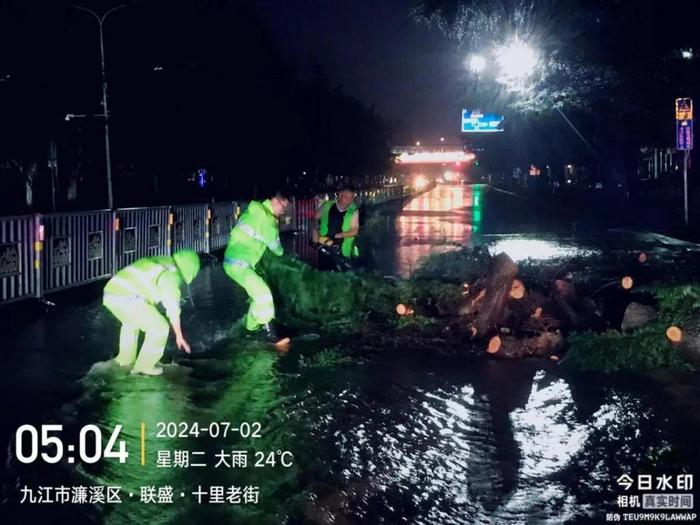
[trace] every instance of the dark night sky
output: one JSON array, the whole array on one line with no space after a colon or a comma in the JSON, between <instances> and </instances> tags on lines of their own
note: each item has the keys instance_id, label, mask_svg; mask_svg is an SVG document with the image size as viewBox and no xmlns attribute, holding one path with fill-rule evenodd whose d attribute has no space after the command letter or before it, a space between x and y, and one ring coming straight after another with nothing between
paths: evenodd
<instances>
[{"instance_id":1,"label":"dark night sky","mask_svg":"<svg viewBox=\"0 0 700 525\"><path fill-rule=\"evenodd\" d=\"M461 103L460 99L459 70L462 65L455 43L438 30L415 22L410 16L411 0L308 0L296 2L280 2L276 0L256 0L257 5L286 58L303 74L311 74L311 64L314 57L327 72L331 84L341 84L347 92L376 109L391 125L395 141L415 140L434 141L443 135L455 142L459 141Z\"/></svg>"},{"instance_id":2,"label":"dark night sky","mask_svg":"<svg viewBox=\"0 0 700 525\"><path fill-rule=\"evenodd\" d=\"M50 137L60 138L63 167L83 162L96 174L103 165L102 125L98 118L64 121L66 113L90 114L100 111L99 51L95 20L73 8L76 1L101 12L125 1L129 6L109 17L105 28L113 159L127 170L179 172L204 163L223 170L233 149L250 153L244 158L254 161L256 149L271 141L278 147L273 159L281 170L316 164L316 171L382 171L357 160L359 150L370 160L386 156L384 129L370 113L332 88L339 86L388 122L392 144L435 143L444 135L449 143L461 142L460 113L463 106L504 113L507 129L496 137L468 137L471 146L492 155L493 170L509 170L512 165L590 163L591 152L551 107L524 112L510 104L516 97L490 79L471 76L463 65L470 45L478 50L483 43L451 40L441 30L417 22L410 13L417 0L13 0L0 1L0 163L9 159L44 160ZM539 0L533 44L558 64L532 92L543 100L563 99L567 114L605 159L601 163L609 173L621 165L631 174L641 145L668 146L674 143L673 99L677 96L699 96L698 57L681 61L679 48L699 50L698 33L678 31L677 14L681 9L690 21L699 18L700 2L637 0L579 0L569 19L558 0ZM486 43L513 30L496 16L497 30L483 30ZM474 5L494 7L529 0L473 0ZM431 0L427 5L455 4L458 0ZM326 81L305 82L320 70ZM470 15L469 20L484 27L483 20ZM277 126L281 115L289 125Z\"/></svg>"}]
</instances>

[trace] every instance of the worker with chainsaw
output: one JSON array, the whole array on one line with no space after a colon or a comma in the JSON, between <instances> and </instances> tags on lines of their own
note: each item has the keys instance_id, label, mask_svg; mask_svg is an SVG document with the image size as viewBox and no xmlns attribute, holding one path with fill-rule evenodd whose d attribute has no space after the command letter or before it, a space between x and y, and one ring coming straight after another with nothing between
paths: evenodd
<instances>
[{"instance_id":1,"label":"worker with chainsaw","mask_svg":"<svg viewBox=\"0 0 700 525\"><path fill-rule=\"evenodd\" d=\"M109 280L104 289L103 305L122 323L119 342L119 351L115 361L121 366L133 366L132 373L155 376L162 374L163 370L158 364L163 355L170 328L174 331L177 348L187 353L191 352L190 346L183 335L180 318L181 287L185 284L188 288L200 270L200 258L194 250L180 250L171 256L158 256L142 258L121 270ZM138 339L140 331L145 333L144 341L137 356ZM166 317L157 309L160 304L165 309Z\"/></svg>"},{"instance_id":2,"label":"worker with chainsaw","mask_svg":"<svg viewBox=\"0 0 700 525\"><path fill-rule=\"evenodd\" d=\"M355 202L355 192L352 187L345 186L337 193L337 198L323 203L317 211L318 228L313 232L313 241L317 243L322 247L320 251L322 255L320 262L321 269L332 269L349 268L351 259L359 257L359 252L356 242L360 227L358 206Z\"/></svg>"},{"instance_id":3,"label":"worker with chainsaw","mask_svg":"<svg viewBox=\"0 0 700 525\"><path fill-rule=\"evenodd\" d=\"M281 256L283 252L279 235L279 218L283 215L289 204L289 200L279 192L264 201L251 201L231 232L224 256L224 272L247 292L250 303L249 309L243 320L246 336L259 336L272 343L279 342L273 322L275 311L273 296L268 285L255 269L257 264L267 249L277 256Z\"/></svg>"}]
</instances>

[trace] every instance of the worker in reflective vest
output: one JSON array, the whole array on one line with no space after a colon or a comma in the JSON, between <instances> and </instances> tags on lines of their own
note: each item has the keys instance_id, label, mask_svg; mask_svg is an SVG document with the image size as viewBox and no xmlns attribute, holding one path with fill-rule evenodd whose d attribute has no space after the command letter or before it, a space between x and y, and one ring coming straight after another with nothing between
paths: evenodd
<instances>
[{"instance_id":1,"label":"worker in reflective vest","mask_svg":"<svg viewBox=\"0 0 700 525\"><path fill-rule=\"evenodd\" d=\"M339 247L341 254L348 259L359 256L359 251L355 243L359 230L359 209L354 201L355 193L352 188L344 187L338 194L336 199L324 202L316 213L319 224L318 231L314 240L327 245L331 243Z\"/></svg>"},{"instance_id":2,"label":"worker in reflective vest","mask_svg":"<svg viewBox=\"0 0 700 525\"><path fill-rule=\"evenodd\" d=\"M244 321L248 334L260 331L265 338L272 342L278 341L272 322L275 316L273 296L267 284L256 271L256 265L267 249L277 256L281 256L283 252L279 236L279 219L284 213L289 203L288 199L279 193L262 202L252 200L232 230L224 256L224 270L229 277L245 289L250 301L250 305Z\"/></svg>"},{"instance_id":3,"label":"worker in reflective vest","mask_svg":"<svg viewBox=\"0 0 700 525\"><path fill-rule=\"evenodd\" d=\"M142 258L121 270L109 280L104 289L103 304L122 324L119 342L119 352L115 361L122 366L133 366L132 373L139 373L147 375L162 375L162 368L157 365L163 355L169 332L169 324L175 334L177 347L187 353L191 352L190 346L183 336L180 320L181 285L190 284L199 272L200 262L198 254L192 250L181 250L170 256L159 256ZM145 334L144 341L137 358L138 336L142 330ZM157 308L160 303L166 311L167 321Z\"/></svg>"}]
</instances>

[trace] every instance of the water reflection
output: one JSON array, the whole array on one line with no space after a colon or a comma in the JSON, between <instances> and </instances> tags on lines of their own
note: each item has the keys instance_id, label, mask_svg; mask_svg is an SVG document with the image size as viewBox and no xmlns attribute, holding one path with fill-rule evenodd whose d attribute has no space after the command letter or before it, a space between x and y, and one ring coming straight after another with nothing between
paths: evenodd
<instances>
[{"instance_id":1,"label":"water reflection","mask_svg":"<svg viewBox=\"0 0 700 525\"><path fill-rule=\"evenodd\" d=\"M394 254L394 266L390 271L401 276L407 276L415 269L423 258L433 253L441 253L449 250L460 244L467 244L473 235L479 231L482 218L483 187L479 185L469 186L440 185L407 202L403 209L396 219L395 224L397 239Z\"/></svg>"},{"instance_id":2,"label":"water reflection","mask_svg":"<svg viewBox=\"0 0 700 525\"><path fill-rule=\"evenodd\" d=\"M527 259L542 260L558 258L589 257L595 255L600 255L600 250L590 249L585 249L573 243L567 243L560 240L529 239L518 236L503 236L489 243L488 248L490 254L495 255L504 252L507 254L516 262Z\"/></svg>"}]
</instances>

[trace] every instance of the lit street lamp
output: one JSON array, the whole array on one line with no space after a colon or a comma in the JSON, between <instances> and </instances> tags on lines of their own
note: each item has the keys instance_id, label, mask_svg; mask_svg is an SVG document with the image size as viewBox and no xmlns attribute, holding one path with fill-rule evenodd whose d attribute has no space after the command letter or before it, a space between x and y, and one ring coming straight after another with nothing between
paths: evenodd
<instances>
[{"instance_id":1,"label":"lit street lamp","mask_svg":"<svg viewBox=\"0 0 700 525\"><path fill-rule=\"evenodd\" d=\"M524 83L527 79L535 70L539 63L539 58L537 53L532 47L521 41L516 39L505 45L497 48L494 53L499 70L499 75L496 80L513 90L522 89Z\"/></svg>"},{"instance_id":2,"label":"lit street lamp","mask_svg":"<svg viewBox=\"0 0 700 525\"><path fill-rule=\"evenodd\" d=\"M528 90L528 79L540 66L540 58L537 51L532 47L516 37L508 43L497 47L493 50L497 72L495 80L506 87L509 91L522 94ZM554 104L554 108L593 154L598 158L599 168L600 172L600 158L597 152L560 108ZM475 74L484 70L487 64L482 55L471 55L469 62L470 68Z\"/></svg>"},{"instance_id":3,"label":"lit street lamp","mask_svg":"<svg viewBox=\"0 0 700 525\"><path fill-rule=\"evenodd\" d=\"M113 198L111 168L111 159L109 137L109 126L108 122L109 118L107 99L107 82L104 53L103 28L103 24L108 15L127 6L123 4L108 10L101 17L94 11L85 7L75 5L74 7L90 14L97 20L99 27L101 66L102 90L102 100L105 136L105 147L107 176L108 204L109 209L113 209ZM68 114L66 120L70 119Z\"/></svg>"},{"instance_id":4,"label":"lit street lamp","mask_svg":"<svg viewBox=\"0 0 700 525\"><path fill-rule=\"evenodd\" d=\"M480 55L472 55L469 59L469 67L472 72L476 74L480 73L485 69L486 65L486 61L484 57Z\"/></svg>"}]
</instances>

